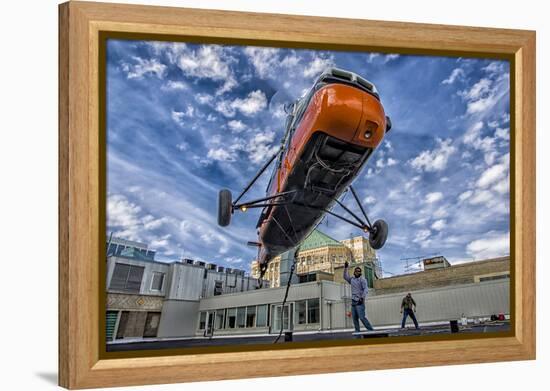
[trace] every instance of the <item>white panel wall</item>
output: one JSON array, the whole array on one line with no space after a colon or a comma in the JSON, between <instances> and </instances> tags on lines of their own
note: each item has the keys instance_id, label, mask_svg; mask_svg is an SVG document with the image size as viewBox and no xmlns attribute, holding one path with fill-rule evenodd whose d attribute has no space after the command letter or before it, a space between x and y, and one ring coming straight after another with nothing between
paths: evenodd
<instances>
[{"instance_id":1,"label":"white panel wall","mask_svg":"<svg viewBox=\"0 0 550 391\"><path fill-rule=\"evenodd\" d=\"M198 301L168 300L164 302L157 335L159 338L168 337L189 337L194 336L197 325L198 317L198 309L199 305Z\"/></svg>"},{"instance_id":2,"label":"white panel wall","mask_svg":"<svg viewBox=\"0 0 550 391\"><path fill-rule=\"evenodd\" d=\"M411 292L417 306L416 316L419 322L428 322L443 321L460 318L463 313L468 317L483 317L501 313L508 314L510 310L509 297L510 299L509 279L470 284L451 287L439 288ZM402 299L407 292L378 296L373 296L367 299L367 316L373 325L381 326L386 325L399 324L401 320L400 307Z\"/></svg>"},{"instance_id":3,"label":"white panel wall","mask_svg":"<svg viewBox=\"0 0 550 391\"><path fill-rule=\"evenodd\" d=\"M244 293L226 294L209 298L202 299L200 303L200 310L204 310L220 308L226 308L250 305L257 305L282 302L285 293L286 287L252 290ZM288 302L310 298L319 297L320 289L320 284L316 282L300 284L291 286L288 298Z\"/></svg>"},{"instance_id":4,"label":"white panel wall","mask_svg":"<svg viewBox=\"0 0 550 391\"><path fill-rule=\"evenodd\" d=\"M107 261L107 275L106 286L108 291L115 292L109 289L110 283L116 263L120 263L130 265L145 267L139 294L155 296L164 296L168 286L169 286L169 279L170 265L158 262L144 261L137 260L118 257L109 257ZM160 291L150 290L153 276L153 272L160 272L165 274L162 290Z\"/></svg>"}]
</instances>

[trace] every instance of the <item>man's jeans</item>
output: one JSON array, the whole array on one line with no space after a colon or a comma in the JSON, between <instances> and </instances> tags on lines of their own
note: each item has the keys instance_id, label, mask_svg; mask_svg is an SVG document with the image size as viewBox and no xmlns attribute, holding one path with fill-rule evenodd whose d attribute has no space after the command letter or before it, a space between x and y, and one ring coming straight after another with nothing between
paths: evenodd
<instances>
[{"instance_id":1,"label":"man's jeans","mask_svg":"<svg viewBox=\"0 0 550 391\"><path fill-rule=\"evenodd\" d=\"M356 333L360 331L360 327L359 320L361 320L361 321L365 327L369 330L373 330L372 326L368 320L365 315L365 305L364 303L362 304L352 305L352 317Z\"/></svg>"},{"instance_id":2,"label":"man's jeans","mask_svg":"<svg viewBox=\"0 0 550 391\"><path fill-rule=\"evenodd\" d=\"M404 328L406 322L407 316L410 316L413 321L415 325L416 330L417 329L419 328L417 320L414 313L412 309L405 309L403 312L403 316L402 323L401 327Z\"/></svg>"}]
</instances>

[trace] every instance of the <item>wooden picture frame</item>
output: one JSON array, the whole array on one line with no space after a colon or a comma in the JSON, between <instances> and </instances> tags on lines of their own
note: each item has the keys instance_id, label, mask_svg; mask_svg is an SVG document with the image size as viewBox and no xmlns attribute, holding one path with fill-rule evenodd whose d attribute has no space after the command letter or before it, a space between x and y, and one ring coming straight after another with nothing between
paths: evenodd
<instances>
[{"instance_id":1,"label":"wooden picture frame","mask_svg":"<svg viewBox=\"0 0 550 391\"><path fill-rule=\"evenodd\" d=\"M365 369L379 369L535 359L535 33L531 31L266 14L81 2L70 2L59 5L59 385L70 389L307 374L350 371L349 358L366 363ZM269 347L254 351L234 351L211 353L121 358L107 358L101 348L102 301L105 284L99 261L105 253L104 226L105 197L100 196L105 173L105 141L99 129L104 116L100 109L100 95L104 88L100 84L100 36L105 32L142 36L189 37L206 42L234 42L264 45L322 48L349 48L409 54L486 56L509 59L511 67L511 221L511 308L515 313L510 334L493 338L422 341L415 340L389 344L379 343L339 346L273 349Z\"/></svg>"}]
</instances>

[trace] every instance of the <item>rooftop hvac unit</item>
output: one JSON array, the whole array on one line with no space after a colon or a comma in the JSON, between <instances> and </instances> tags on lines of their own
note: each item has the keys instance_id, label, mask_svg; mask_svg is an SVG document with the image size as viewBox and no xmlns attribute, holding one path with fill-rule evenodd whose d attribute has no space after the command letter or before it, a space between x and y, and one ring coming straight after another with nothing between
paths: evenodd
<instances>
[{"instance_id":1,"label":"rooftop hvac unit","mask_svg":"<svg viewBox=\"0 0 550 391\"><path fill-rule=\"evenodd\" d=\"M195 260L194 265L202 266L203 267L205 266L205 262L201 261L196 261Z\"/></svg>"},{"instance_id":2,"label":"rooftop hvac unit","mask_svg":"<svg viewBox=\"0 0 550 391\"><path fill-rule=\"evenodd\" d=\"M186 258L181 261L185 264L189 264L190 265L194 264L194 260Z\"/></svg>"},{"instance_id":3,"label":"rooftop hvac unit","mask_svg":"<svg viewBox=\"0 0 550 391\"><path fill-rule=\"evenodd\" d=\"M217 265L212 263L210 263L206 265L206 268L209 270L216 270Z\"/></svg>"},{"instance_id":4,"label":"rooftop hvac unit","mask_svg":"<svg viewBox=\"0 0 550 391\"><path fill-rule=\"evenodd\" d=\"M226 273L234 273L234 269L227 267L229 268L224 269L226 270Z\"/></svg>"},{"instance_id":5,"label":"rooftop hvac unit","mask_svg":"<svg viewBox=\"0 0 550 391\"><path fill-rule=\"evenodd\" d=\"M234 273L240 276L244 276L245 271L244 270L236 269L238 270L234 270Z\"/></svg>"},{"instance_id":6,"label":"rooftop hvac unit","mask_svg":"<svg viewBox=\"0 0 550 391\"><path fill-rule=\"evenodd\" d=\"M225 268L222 266L218 266L217 268L217 272L224 272Z\"/></svg>"}]
</instances>

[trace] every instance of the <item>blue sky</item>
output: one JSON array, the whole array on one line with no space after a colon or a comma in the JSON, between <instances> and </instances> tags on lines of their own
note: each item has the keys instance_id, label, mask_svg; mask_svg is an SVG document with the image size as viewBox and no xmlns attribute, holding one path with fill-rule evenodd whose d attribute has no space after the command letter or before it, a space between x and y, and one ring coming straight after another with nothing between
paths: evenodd
<instances>
[{"instance_id":1,"label":"blue sky","mask_svg":"<svg viewBox=\"0 0 550 391\"><path fill-rule=\"evenodd\" d=\"M389 222L390 232L386 246L378 252L384 271L395 274L403 272L404 258L441 253L453 263L477 260L509 253L509 65L507 61L357 52L321 51L138 41L109 40L107 46L107 229L119 237L145 242L157 251L157 260L176 261L183 256L247 270L256 251L246 246L246 241L256 239L255 226L259 210L235 214L230 227L222 228L216 224L217 193L222 188L229 188L236 195L261 166L277 149L284 130L282 104L300 97L324 69L334 66L353 71L372 81L377 87L387 114L392 118L393 128L357 177L354 186L363 200L371 220L382 218ZM329 216L318 228L338 240L360 235L360 231ZM252 198L263 196L268 178L266 174L248 195ZM355 211L357 206L347 196L343 201Z\"/></svg>"}]
</instances>

